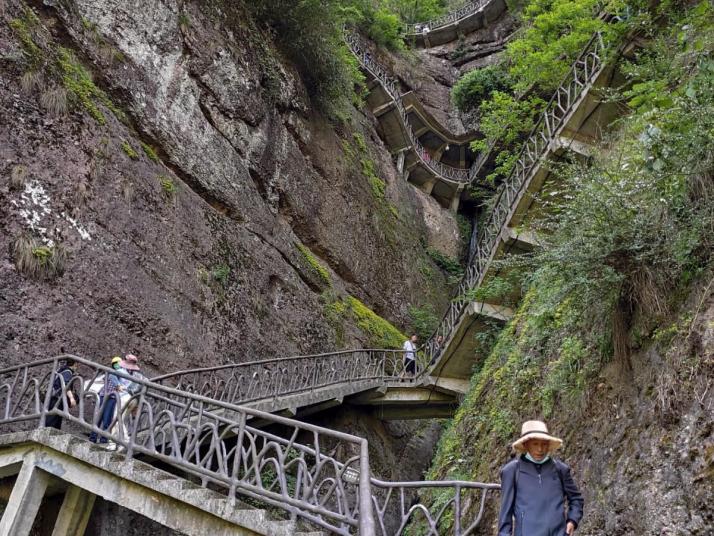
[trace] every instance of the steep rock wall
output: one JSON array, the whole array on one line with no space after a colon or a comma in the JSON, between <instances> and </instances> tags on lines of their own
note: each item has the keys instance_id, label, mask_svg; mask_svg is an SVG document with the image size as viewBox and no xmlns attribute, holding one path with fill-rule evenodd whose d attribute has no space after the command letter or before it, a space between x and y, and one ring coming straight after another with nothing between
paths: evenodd
<instances>
[{"instance_id":1,"label":"steep rock wall","mask_svg":"<svg viewBox=\"0 0 714 536\"><path fill-rule=\"evenodd\" d=\"M7 364L66 351L97 358L132 351L142 356L149 372L267 357L329 350L337 346L334 329L325 319L320 294L327 288L295 247L303 242L328 269L334 290L356 295L381 314L404 327L408 305L432 301L439 311L447 295L439 270L420 270L428 260L419 240L427 231L419 194L397 178L391 159L376 135L369 118L355 110L352 125L336 129L312 111L300 79L251 20L241 4L218 2L129 1L90 1L34 3L42 19L35 38L46 53L44 85L54 86L52 51L60 44L76 51L77 63L93 68L96 82L127 117L123 123L103 106L104 126L78 105L70 113L53 116L40 106L41 90L24 94L19 84L28 67L22 41L7 23L24 15L22 2L7 1L0 26L2 59L0 144L2 173L0 218L2 262L0 269L3 362ZM24 278L13 265L13 240L27 232L63 245L68 254L64 275L49 282ZM347 150L358 136L367 140L368 153L386 184L386 198L377 198ZM454 218L445 213L436 226L448 241L457 235ZM159 157L156 161L142 151L142 143L153 146ZM11 177L24 168L22 185L13 187Z\"/></svg>"}]
</instances>

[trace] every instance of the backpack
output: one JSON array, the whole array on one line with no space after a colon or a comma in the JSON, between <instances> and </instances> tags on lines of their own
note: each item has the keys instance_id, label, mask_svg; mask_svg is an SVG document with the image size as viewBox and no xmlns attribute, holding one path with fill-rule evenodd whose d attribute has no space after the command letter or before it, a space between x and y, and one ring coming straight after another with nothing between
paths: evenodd
<instances>
[{"instance_id":1,"label":"backpack","mask_svg":"<svg viewBox=\"0 0 714 536\"><path fill-rule=\"evenodd\" d=\"M63 387L62 386L62 380L64 380L64 385L66 386L71 382L73 374L70 368L65 368L57 372L58 374L53 383L52 390L51 398L58 398L61 396ZM70 375L66 375L67 372Z\"/></svg>"}]
</instances>

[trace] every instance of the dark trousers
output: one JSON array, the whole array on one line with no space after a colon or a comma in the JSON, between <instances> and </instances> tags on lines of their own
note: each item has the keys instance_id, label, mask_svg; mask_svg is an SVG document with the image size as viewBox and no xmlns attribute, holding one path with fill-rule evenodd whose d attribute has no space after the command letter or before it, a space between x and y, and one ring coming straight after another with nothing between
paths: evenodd
<instances>
[{"instance_id":1,"label":"dark trousers","mask_svg":"<svg viewBox=\"0 0 714 536\"><path fill-rule=\"evenodd\" d=\"M62 417L58 415L47 415L45 419L45 426L54 428L60 431L62 423ZM59 397L51 397L48 410L51 410L60 403L60 407L58 409L62 409Z\"/></svg>"},{"instance_id":2,"label":"dark trousers","mask_svg":"<svg viewBox=\"0 0 714 536\"><path fill-rule=\"evenodd\" d=\"M414 359L405 359L405 368L406 372L411 374L415 374L416 364L416 360Z\"/></svg>"},{"instance_id":3,"label":"dark trousers","mask_svg":"<svg viewBox=\"0 0 714 536\"><path fill-rule=\"evenodd\" d=\"M113 395L108 395L108 399L100 417L98 425L101 430L107 430L109 427L114 417L114 412L116 405L116 396L112 394ZM89 440L94 443L97 443L97 432L91 432ZM107 438L103 436L98 439L100 444L109 442ZM99 402L100 406L104 403L106 396L102 395Z\"/></svg>"}]
</instances>

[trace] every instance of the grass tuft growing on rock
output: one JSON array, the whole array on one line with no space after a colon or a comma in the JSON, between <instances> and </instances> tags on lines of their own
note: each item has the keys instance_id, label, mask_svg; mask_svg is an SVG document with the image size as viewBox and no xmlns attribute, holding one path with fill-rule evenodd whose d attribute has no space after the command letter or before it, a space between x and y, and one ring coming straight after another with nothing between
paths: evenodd
<instances>
[{"instance_id":1,"label":"grass tuft growing on rock","mask_svg":"<svg viewBox=\"0 0 714 536\"><path fill-rule=\"evenodd\" d=\"M28 174L28 170L26 166L19 164L14 166L11 170L10 177L10 187L12 190L19 191L23 190L27 182Z\"/></svg>"},{"instance_id":2,"label":"grass tuft growing on rock","mask_svg":"<svg viewBox=\"0 0 714 536\"><path fill-rule=\"evenodd\" d=\"M67 90L61 86L56 86L44 92L43 92L40 98L40 104L49 114L57 117L66 114L68 110L68 101Z\"/></svg>"},{"instance_id":3,"label":"grass tuft growing on rock","mask_svg":"<svg viewBox=\"0 0 714 536\"><path fill-rule=\"evenodd\" d=\"M20 86L24 94L28 95L32 95L43 90L45 86L45 82L44 73L39 70L32 69L25 72L20 79Z\"/></svg>"},{"instance_id":4,"label":"grass tuft growing on rock","mask_svg":"<svg viewBox=\"0 0 714 536\"><path fill-rule=\"evenodd\" d=\"M42 280L49 280L61 276L64 272L67 255L65 249L60 245L44 245L40 243L34 238L26 234L22 234L14 242L12 248L15 265L19 273L31 278Z\"/></svg>"},{"instance_id":5,"label":"grass tuft growing on rock","mask_svg":"<svg viewBox=\"0 0 714 536\"><path fill-rule=\"evenodd\" d=\"M120 119L124 117L123 113L114 105L106 94L94 84L90 73L81 65L72 51L63 47L59 47L57 55L57 60L64 86L75 101L79 104L101 125L106 125L106 118L99 105L104 106Z\"/></svg>"},{"instance_id":6,"label":"grass tuft growing on rock","mask_svg":"<svg viewBox=\"0 0 714 536\"><path fill-rule=\"evenodd\" d=\"M121 145L121 147L124 153L130 158L134 160L138 159L139 155L127 141L123 141Z\"/></svg>"},{"instance_id":7,"label":"grass tuft growing on rock","mask_svg":"<svg viewBox=\"0 0 714 536\"><path fill-rule=\"evenodd\" d=\"M164 196L169 200L173 200L178 192L178 188L172 179L164 175L160 175L156 178L159 182L162 189Z\"/></svg>"}]
</instances>

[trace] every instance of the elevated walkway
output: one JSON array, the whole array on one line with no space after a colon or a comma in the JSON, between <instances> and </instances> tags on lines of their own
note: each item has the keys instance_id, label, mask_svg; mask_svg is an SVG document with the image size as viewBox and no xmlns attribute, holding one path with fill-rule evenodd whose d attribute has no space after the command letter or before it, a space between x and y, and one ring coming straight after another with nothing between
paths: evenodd
<instances>
[{"instance_id":1,"label":"elevated walkway","mask_svg":"<svg viewBox=\"0 0 714 536\"><path fill-rule=\"evenodd\" d=\"M488 24L496 20L506 11L507 7L505 0L475 0L467 2L461 7L435 19L410 25L406 29L406 38L416 44L427 48L444 44L455 40L469 33L482 29Z\"/></svg>"},{"instance_id":2,"label":"elevated walkway","mask_svg":"<svg viewBox=\"0 0 714 536\"><path fill-rule=\"evenodd\" d=\"M347 32L345 36L346 42L359 61L367 80L367 86L370 92L366 102L379 122L379 131L388 148L397 158L397 168L406 180L421 188L446 208L456 211L465 187L470 181L469 169L474 158L468 144L476 135L455 136L436 121L411 94L402 95L399 85L375 59L356 34ZM449 162L456 165L449 165L443 162Z\"/></svg>"},{"instance_id":3,"label":"elevated walkway","mask_svg":"<svg viewBox=\"0 0 714 536\"><path fill-rule=\"evenodd\" d=\"M614 61L609 57L601 34L597 32L587 44L554 94L526 141L511 174L498 188L494 205L481 229L474 230L467 269L451 303L434 334L425 345L415 374L405 373L402 352L383 350L360 350L231 365L194 371L183 371L155 379L177 389L200 393L217 400L246 405L272 413L301 417L341 404L361 405L384 419L401 419L451 416L466 391L474 366L485 354L479 346L479 333L510 320L514 314L511 308L521 298L517 294L487 303L466 301L461 298L499 274L496 261L511 255L533 251L539 247L539 238L528 225L543 212L537 196L552 173L549 162L566 154L587 159L606 128L619 114L617 106L600 97L601 89L610 86L617 75ZM442 185L457 189L448 193L437 192L437 196L457 195L458 191L470 178L461 174L454 181L442 175L437 181L433 166L429 166L413 151L399 162L419 185L419 167L427 176L420 185L433 193ZM376 65L374 77L391 101L382 105L396 107L402 120L387 118L385 123L395 120L392 144L415 142L406 114L405 99L398 92L395 85ZM369 64L369 55L356 45L354 49ZM410 106L418 108L412 99Z\"/></svg>"},{"instance_id":4,"label":"elevated walkway","mask_svg":"<svg viewBox=\"0 0 714 536\"><path fill-rule=\"evenodd\" d=\"M416 517L436 536L445 515L455 520L455 536L469 534L480 522L489 493L498 489L499 485L460 481L388 482L374 478L370 471L368 442L361 438L141 380L71 355L0 370L0 435L0 477L0 485L12 490L0 524L0 536L28 536L46 494L64 495L52 536L83 534L96 497L104 498L185 534L255 534L316 536L322 534L399 536ZM106 410L107 397L98 395L99 387L106 386L108 373L133 382L140 388L135 394L122 397L105 430L95 424ZM120 446L121 452L109 452L78 437L92 431ZM420 504L417 493L441 488L448 500L438 505ZM60 362L70 356L79 364L68 384L58 372ZM63 417L68 434L41 427L49 415ZM281 428L281 437L251 425L261 420ZM69 408L68 390L76 394L77 407ZM480 505L473 515L466 515L465 504ZM239 383L222 386L229 389Z\"/></svg>"},{"instance_id":5,"label":"elevated walkway","mask_svg":"<svg viewBox=\"0 0 714 536\"><path fill-rule=\"evenodd\" d=\"M516 303L521 296L515 295L491 303L469 302L460 298L498 274L495 261L511 255L532 251L539 247L539 239L529 228L530 221L542 211L537 195L550 176L550 161L570 152L577 158L587 158L604 130L619 114L616 106L600 98L600 89L611 85L616 74L614 63L610 61L601 35L597 33L591 39L552 98L524 145L512 172L499 188L494 206L483 227L472 236L472 250L466 272L436 332L425 345L415 375L404 372L403 352L382 350L361 350L232 365L196 371L184 371L155 379L178 389L201 393L220 400L299 417L344 403L364 406L385 420L450 416L455 411L459 400L467 391L474 365L484 357L477 334L512 319L511 303Z\"/></svg>"},{"instance_id":6,"label":"elevated walkway","mask_svg":"<svg viewBox=\"0 0 714 536\"><path fill-rule=\"evenodd\" d=\"M530 251L539 247L539 239L528 226L544 212L537 195L551 176L550 161L560 159L564 153L571 153L574 157L587 159L607 127L620 114L616 105L600 98L600 89L610 86L617 74L614 61L609 60L602 36L598 33L594 35L574 64L566 78L557 90L528 138L510 175L500 186L497 193L495 205L477 236L472 237L469 265L455 295L462 296L482 285L499 273L493 262L509 255ZM474 304L456 300L452 302L432 339L428 341L426 354L437 363L425 374L438 377L442 381L463 381L470 377L474 364L485 356L479 349L476 334L484 329L489 321L507 320L512 313L504 304L517 302L520 296L510 296L506 302L487 304ZM435 343L440 338L443 344Z\"/></svg>"},{"instance_id":7,"label":"elevated walkway","mask_svg":"<svg viewBox=\"0 0 714 536\"><path fill-rule=\"evenodd\" d=\"M259 509L194 483L183 477L156 468L144 462L116 453L109 453L104 449L81 438L46 428L32 431L0 435L0 475L5 479L16 476L8 504L0 524L0 535L25 536L29 534L43 500L47 495L65 495L54 526L53 536L83 535L97 496L135 512L164 526L190 536L204 536L208 534L219 536L317 536L328 533L299 527L296 521L275 519L264 509Z\"/></svg>"}]
</instances>

